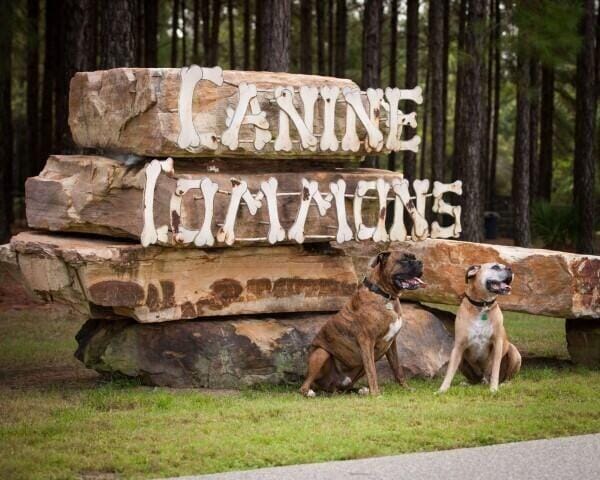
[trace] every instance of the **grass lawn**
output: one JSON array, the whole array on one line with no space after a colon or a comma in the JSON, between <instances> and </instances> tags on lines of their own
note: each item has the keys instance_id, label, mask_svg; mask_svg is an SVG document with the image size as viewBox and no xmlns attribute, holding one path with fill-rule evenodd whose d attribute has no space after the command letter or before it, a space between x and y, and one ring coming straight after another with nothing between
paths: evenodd
<instances>
[{"instance_id":1,"label":"grass lawn","mask_svg":"<svg viewBox=\"0 0 600 480\"><path fill-rule=\"evenodd\" d=\"M381 398L367 398L351 395L305 399L296 394L296 387L230 392L214 392L141 387L134 382L101 382L72 358L78 321L41 318L37 315L0 315L0 478L148 478L364 457L452 448L585 433L600 432L600 373L571 366L565 359L564 321L508 313L506 324L512 340L529 356L554 358L550 361L528 361L518 378L492 397L484 386L461 386L459 377L448 394L440 398L433 395L441 380L412 380L413 391L407 392L388 383Z\"/></svg>"}]
</instances>

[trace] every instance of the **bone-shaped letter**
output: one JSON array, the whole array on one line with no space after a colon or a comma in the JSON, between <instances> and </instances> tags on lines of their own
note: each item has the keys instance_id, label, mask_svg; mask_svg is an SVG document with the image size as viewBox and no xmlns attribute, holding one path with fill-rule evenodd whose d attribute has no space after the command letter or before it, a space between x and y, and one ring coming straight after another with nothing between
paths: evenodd
<instances>
[{"instance_id":1,"label":"bone-shaped letter","mask_svg":"<svg viewBox=\"0 0 600 480\"><path fill-rule=\"evenodd\" d=\"M376 189L377 185L377 181L368 181L360 180L357 184L353 201L353 212L356 236L356 240L365 240L371 238L376 231L376 227L368 227L363 224L362 219L362 201L368 190Z\"/></svg>"},{"instance_id":2,"label":"bone-shaped letter","mask_svg":"<svg viewBox=\"0 0 600 480\"><path fill-rule=\"evenodd\" d=\"M174 193L171 197L170 206L171 232L172 230L173 240L177 243L188 244L194 241L199 232L198 230L189 230L182 225L182 204L183 196L191 189L200 189L201 184L201 180L197 179L178 179Z\"/></svg>"},{"instance_id":3,"label":"bone-shaped letter","mask_svg":"<svg viewBox=\"0 0 600 480\"><path fill-rule=\"evenodd\" d=\"M373 236L373 241L378 242L384 242L389 241L389 236L386 230L385 225L387 206L387 196L391 186L380 177L376 182L376 186L378 194L379 208L379 212L377 226Z\"/></svg>"},{"instance_id":4,"label":"bone-shaped letter","mask_svg":"<svg viewBox=\"0 0 600 480\"><path fill-rule=\"evenodd\" d=\"M407 231L404 222L404 205L397 193L394 198L394 218L392 226L390 230L389 235L391 241L405 241L407 237ZM407 192L407 196L409 196L408 191L409 182L405 179L394 179L392 182L392 187L395 193L400 188L400 184L404 183L406 186L402 189Z\"/></svg>"},{"instance_id":5,"label":"bone-shaped letter","mask_svg":"<svg viewBox=\"0 0 600 480\"><path fill-rule=\"evenodd\" d=\"M214 207L214 197L218 190L218 184L212 181L208 178L204 178L201 183L201 189L204 202L204 219L200 231L195 238L194 243L196 246L201 247L206 245L210 246L214 245L214 237L211 230Z\"/></svg>"},{"instance_id":6,"label":"bone-shaped letter","mask_svg":"<svg viewBox=\"0 0 600 480\"><path fill-rule=\"evenodd\" d=\"M280 223L278 212L277 195L278 182L276 178L271 177L268 181L261 182L261 189L264 193L267 203L269 218L269 225L268 241L272 244L283 241L285 238L285 231Z\"/></svg>"},{"instance_id":7,"label":"bone-shaped letter","mask_svg":"<svg viewBox=\"0 0 600 480\"><path fill-rule=\"evenodd\" d=\"M319 91L317 87L301 86L299 92L303 104L304 118L304 122L308 130L312 134L314 134L314 112L315 104L319 94ZM316 143L314 147L309 147L310 150L316 150Z\"/></svg>"},{"instance_id":8,"label":"bone-shaped letter","mask_svg":"<svg viewBox=\"0 0 600 480\"><path fill-rule=\"evenodd\" d=\"M444 184L435 180L433 190L433 200L432 211L436 213L447 214L455 218L455 224L445 227L441 227L437 221L434 221L431 226L431 238L458 238L462 230L460 221L461 207L448 204L442 198L443 194L447 192L451 192L462 196L462 181L456 181L450 184Z\"/></svg>"},{"instance_id":9,"label":"bone-shaped letter","mask_svg":"<svg viewBox=\"0 0 600 480\"><path fill-rule=\"evenodd\" d=\"M324 102L323 119L323 129L320 141L320 147L321 151L337 151L339 147L339 142L335 134L335 112L337 99L339 95L339 87L331 87L325 86L320 89L321 98L322 96Z\"/></svg>"},{"instance_id":10,"label":"bone-shaped letter","mask_svg":"<svg viewBox=\"0 0 600 480\"><path fill-rule=\"evenodd\" d=\"M259 128L255 128L255 135L254 146L257 151L260 151L266 144L270 142L272 138L272 134L268 128L269 126L267 121L267 126L265 129ZM262 113L258 99L255 97L250 100L250 108L253 115L258 115Z\"/></svg>"},{"instance_id":11,"label":"bone-shaped letter","mask_svg":"<svg viewBox=\"0 0 600 480\"><path fill-rule=\"evenodd\" d=\"M411 217L413 224L413 228L412 232L413 240L418 240L426 238L428 230L428 225L426 220L417 208L410 197L408 181L404 180L400 181L394 180L392 187L397 196L401 199L402 203Z\"/></svg>"},{"instance_id":12,"label":"bone-shaped letter","mask_svg":"<svg viewBox=\"0 0 600 480\"><path fill-rule=\"evenodd\" d=\"M289 230L288 233L288 237L290 240L294 240L298 243L303 243L304 239L304 228L311 200L318 191L318 185L316 181L309 181L304 178L302 180L303 189L302 187L302 196L300 205L295 222Z\"/></svg>"},{"instance_id":13,"label":"bone-shaped letter","mask_svg":"<svg viewBox=\"0 0 600 480\"><path fill-rule=\"evenodd\" d=\"M359 119L363 124L367 132L368 138L368 143L369 147L377 151L380 150L383 144L383 135L379 129L373 124L366 111L362 102L361 93L359 89L353 89L349 87L345 87L343 90L343 94L347 102L352 108Z\"/></svg>"},{"instance_id":14,"label":"bone-shaped letter","mask_svg":"<svg viewBox=\"0 0 600 480\"><path fill-rule=\"evenodd\" d=\"M293 103L294 93L293 87L277 87L275 90L275 96L277 103L280 107L279 124L280 129L275 144L275 150L283 150L287 151L291 150L291 141L289 137L289 118L294 124L300 137L302 148L308 149L312 149L316 148L317 140L298 113Z\"/></svg>"},{"instance_id":15,"label":"bone-shaped letter","mask_svg":"<svg viewBox=\"0 0 600 480\"><path fill-rule=\"evenodd\" d=\"M235 236L234 229L236 217L243 194L247 191L247 182L232 178L231 181L232 187L230 200L224 223L217 233L217 240L220 242L224 242L228 245L232 245L235 240Z\"/></svg>"},{"instance_id":16,"label":"bone-shaped letter","mask_svg":"<svg viewBox=\"0 0 600 480\"><path fill-rule=\"evenodd\" d=\"M400 89L400 100L409 100L414 102L417 104L422 104L423 100L422 93L422 88L419 86L417 86L412 89Z\"/></svg>"},{"instance_id":17,"label":"bone-shaped letter","mask_svg":"<svg viewBox=\"0 0 600 480\"><path fill-rule=\"evenodd\" d=\"M399 110L398 109L398 105L400 98L400 89L387 87L385 91L386 98L388 102L388 124L389 130L386 142L386 148L392 151L400 151L400 136L401 128L398 117Z\"/></svg>"},{"instance_id":18,"label":"bone-shaped letter","mask_svg":"<svg viewBox=\"0 0 600 480\"><path fill-rule=\"evenodd\" d=\"M239 131L246 113L250 100L256 96L256 86L252 84L250 85L244 82L243 82L238 85L239 100L229 126L222 134L221 139L221 143L227 146L232 150L237 150L239 143Z\"/></svg>"},{"instance_id":19,"label":"bone-shaped letter","mask_svg":"<svg viewBox=\"0 0 600 480\"><path fill-rule=\"evenodd\" d=\"M430 183L428 179L422 180L413 180L413 190L415 191L416 201L416 209L421 218L425 218L426 197L427 191L428 193ZM424 240L428 234L428 226L425 220L424 228L418 229L415 223L411 232L412 240Z\"/></svg>"},{"instance_id":20,"label":"bone-shaped letter","mask_svg":"<svg viewBox=\"0 0 600 480\"><path fill-rule=\"evenodd\" d=\"M178 108L180 125L180 131L177 142L179 147L185 149L202 145L214 150L218 147L215 140L216 136L213 132L199 134L196 130L193 123L193 113L192 111L194 90L198 82L203 79L208 80L220 87L223 82L223 73L221 67L207 68L202 68L196 65L188 67L183 67L180 72L181 82L178 104Z\"/></svg>"},{"instance_id":21,"label":"bone-shaped letter","mask_svg":"<svg viewBox=\"0 0 600 480\"><path fill-rule=\"evenodd\" d=\"M168 225L163 225L157 229L154 222L154 193L158 177L162 171L170 175L174 174L172 157L163 161L155 160L151 161L145 168L145 172L146 180L143 193L144 203L143 211L144 223L140 238L141 244L145 247L158 242L159 240L165 244L168 240L167 236L168 230Z\"/></svg>"},{"instance_id":22,"label":"bone-shaped letter","mask_svg":"<svg viewBox=\"0 0 600 480\"><path fill-rule=\"evenodd\" d=\"M337 243L342 243L346 241L350 241L353 237L352 231L348 223L347 218L345 200L346 184L343 179L338 179L337 182L330 182L330 190L335 198L335 202L338 222L338 228L336 237Z\"/></svg>"},{"instance_id":23,"label":"bone-shaped letter","mask_svg":"<svg viewBox=\"0 0 600 480\"><path fill-rule=\"evenodd\" d=\"M356 115L353 109L347 104L346 115L346 119L345 132L344 136L342 140L342 150L346 151L350 151L357 152L360 147L360 141L356 131Z\"/></svg>"},{"instance_id":24,"label":"bone-shaped letter","mask_svg":"<svg viewBox=\"0 0 600 480\"><path fill-rule=\"evenodd\" d=\"M369 118L372 124L379 130L379 125L381 105L383 98L383 89L378 89L368 88L366 92L369 103ZM368 144L364 146L368 152L372 150ZM383 140L378 146L377 150L380 150L383 146Z\"/></svg>"},{"instance_id":25,"label":"bone-shaped letter","mask_svg":"<svg viewBox=\"0 0 600 480\"><path fill-rule=\"evenodd\" d=\"M266 118L266 112L262 111L257 114L246 114L243 118L242 125L252 125L259 128L264 129L268 128L269 124ZM227 107L226 112L226 116L225 123L228 128L231 124L231 122L235 113L234 109L230 107Z\"/></svg>"},{"instance_id":26,"label":"bone-shaped letter","mask_svg":"<svg viewBox=\"0 0 600 480\"><path fill-rule=\"evenodd\" d=\"M411 138L411 139L404 141L405 140L400 140L400 150L409 150L414 152L418 152L419 146L421 142L421 140L420 136L416 135Z\"/></svg>"}]
</instances>

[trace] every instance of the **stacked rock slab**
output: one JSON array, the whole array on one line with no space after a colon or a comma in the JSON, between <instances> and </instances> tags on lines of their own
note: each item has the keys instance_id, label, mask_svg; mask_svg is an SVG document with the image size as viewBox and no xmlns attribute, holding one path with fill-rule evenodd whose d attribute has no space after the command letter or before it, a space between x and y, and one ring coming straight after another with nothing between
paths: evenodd
<instances>
[{"instance_id":1,"label":"stacked rock slab","mask_svg":"<svg viewBox=\"0 0 600 480\"><path fill-rule=\"evenodd\" d=\"M123 69L77 73L71 82L69 123L76 144L97 151L96 155L52 155L41 173L26 182L27 224L38 231L18 234L3 251L3 258L11 258L32 294L44 300L65 303L90 318L79 333L77 357L99 372L139 377L150 384L174 386L234 387L259 383L297 382L304 373L307 348L317 330L352 295L358 281L353 258L329 242L362 239L388 240L391 236L427 236L423 209L430 182L420 182L421 197L413 204L401 174L357 167L359 157L367 153L417 149L420 138L404 139L401 125L416 125L415 115L403 115L399 108L403 101L422 102L420 89L361 92L350 80L264 72L230 72L193 66L185 69ZM414 305L407 306L402 358L410 374L433 376L444 366L452 341L443 321L451 323L451 315ZM399 202L402 195L419 230L405 231L402 208L395 216L395 229L390 230L388 203ZM440 202L442 193L460 190L460 183L436 190Z\"/></svg>"}]
</instances>

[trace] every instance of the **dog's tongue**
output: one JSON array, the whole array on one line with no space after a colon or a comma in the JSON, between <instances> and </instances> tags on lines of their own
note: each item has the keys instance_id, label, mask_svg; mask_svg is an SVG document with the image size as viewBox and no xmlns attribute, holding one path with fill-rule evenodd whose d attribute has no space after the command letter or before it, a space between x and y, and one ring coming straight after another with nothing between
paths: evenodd
<instances>
[{"instance_id":1,"label":"dog's tongue","mask_svg":"<svg viewBox=\"0 0 600 480\"><path fill-rule=\"evenodd\" d=\"M501 290L507 292L511 292L512 288L508 283L502 282L501 281L500 286Z\"/></svg>"},{"instance_id":2,"label":"dog's tongue","mask_svg":"<svg viewBox=\"0 0 600 480\"><path fill-rule=\"evenodd\" d=\"M408 283L409 287L414 288L425 287L426 285L427 284L420 279L421 278L415 277L405 281Z\"/></svg>"}]
</instances>

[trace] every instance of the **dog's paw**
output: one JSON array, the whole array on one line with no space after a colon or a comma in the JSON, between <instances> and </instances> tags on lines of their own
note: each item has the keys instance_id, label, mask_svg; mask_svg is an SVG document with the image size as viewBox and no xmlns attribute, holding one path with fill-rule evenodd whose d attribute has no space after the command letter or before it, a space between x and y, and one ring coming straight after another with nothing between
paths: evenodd
<instances>
[{"instance_id":1,"label":"dog's paw","mask_svg":"<svg viewBox=\"0 0 600 480\"><path fill-rule=\"evenodd\" d=\"M492 394L496 394L498 392L498 388L496 387L491 387L490 389L490 393Z\"/></svg>"},{"instance_id":2,"label":"dog's paw","mask_svg":"<svg viewBox=\"0 0 600 480\"><path fill-rule=\"evenodd\" d=\"M316 397L316 393L311 389L310 389L305 393L305 397L309 398L313 398Z\"/></svg>"},{"instance_id":3,"label":"dog's paw","mask_svg":"<svg viewBox=\"0 0 600 480\"><path fill-rule=\"evenodd\" d=\"M439 389L433 393L435 394L433 395L440 396L438 395L443 395L448 390L444 389L441 388Z\"/></svg>"},{"instance_id":4,"label":"dog's paw","mask_svg":"<svg viewBox=\"0 0 600 480\"><path fill-rule=\"evenodd\" d=\"M359 389L358 392L359 395L369 395L370 391L368 387L363 387Z\"/></svg>"}]
</instances>

